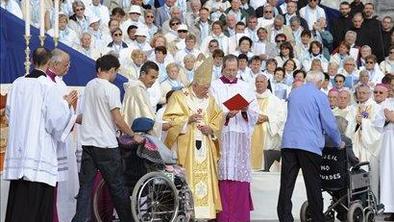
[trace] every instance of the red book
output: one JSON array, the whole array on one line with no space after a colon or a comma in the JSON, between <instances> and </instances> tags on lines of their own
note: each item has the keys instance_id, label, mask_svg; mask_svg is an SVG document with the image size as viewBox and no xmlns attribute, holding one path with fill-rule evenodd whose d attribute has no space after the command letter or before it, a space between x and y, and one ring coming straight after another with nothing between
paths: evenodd
<instances>
[{"instance_id":1,"label":"red book","mask_svg":"<svg viewBox=\"0 0 394 222\"><path fill-rule=\"evenodd\" d=\"M227 109L231 111L236 110L241 110L246 107L251 103L246 100L246 99L239 94L236 94L236 95L229 99L223 103L226 107Z\"/></svg>"}]
</instances>

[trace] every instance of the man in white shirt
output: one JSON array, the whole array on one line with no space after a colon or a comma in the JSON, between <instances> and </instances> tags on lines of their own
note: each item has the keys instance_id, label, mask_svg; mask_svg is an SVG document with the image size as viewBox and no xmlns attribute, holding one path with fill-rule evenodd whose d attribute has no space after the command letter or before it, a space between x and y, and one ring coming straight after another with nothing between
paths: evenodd
<instances>
[{"instance_id":1,"label":"man in white shirt","mask_svg":"<svg viewBox=\"0 0 394 222\"><path fill-rule=\"evenodd\" d=\"M52 222L54 194L54 188L59 179L57 152L57 142L61 140L63 136L68 134L67 126L72 117L72 113L70 109L71 104L75 102L78 94L74 91L65 96L60 91L47 77L44 71L47 69L50 54L45 48L37 48L33 53L33 62L35 69L27 76L20 77L14 81L8 95L6 107L6 116L9 121L8 144L5 160L3 176L4 180L11 180L5 221L20 222Z\"/></svg>"},{"instance_id":2,"label":"man in white shirt","mask_svg":"<svg viewBox=\"0 0 394 222\"><path fill-rule=\"evenodd\" d=\"M98 77L90 81L86 86L84 92L84 99L82 107L81 143L83 148L81 167L79 176L80 186L79 192L77 196L77 207L73 222L82 222L87 221L91 213L89 204L93 183L97 170L99 170L109 188L114 206L121 221L132 221L129 195L121 176L121 159L116 136L116 129L134 138L137 143L141 143L143 139L142 137L133 133L131 129L124 120L120 112L121 105L120 96L120 91L116 86L111 83L115 80L117 70L120 66L118 59L112 55L106 55L96 60L96 69Z\"/></svg>"},{"instance_id":3,"label":"man in white shirt","mask_svg":"<svg viewBox=\"0 0 394 222\"><path fill-rule=\"evenodd\" d=\"M309 30L311 30L313 29L313 25L316 23L319 18L326 18L326 16L325 12L322 8L318 6L319 0L309 0L309 4L304 7L300 9L300 16L306 20L308 24Z\"/></svg>"},{"instance_id":4,"label":"man in white shirt","mask_svg":"<svg viewBox=\"0 0 394 222\"><path fill-rule=\"evenodd\" d=\"M259 18L258 19L258 27L266 27L272 24L273 24L274 20L274 8L270 5L265 5L264 8L263 13L263 17Z\"/></svg>"}]
</instances>

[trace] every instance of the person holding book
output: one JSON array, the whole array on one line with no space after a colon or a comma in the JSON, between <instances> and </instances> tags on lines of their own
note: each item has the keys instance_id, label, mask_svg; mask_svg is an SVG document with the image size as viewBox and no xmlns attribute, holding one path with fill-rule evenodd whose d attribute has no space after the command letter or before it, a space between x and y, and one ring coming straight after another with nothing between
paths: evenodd
<instances>
[{"instance_id":1,"label":"person holding book","mask_svg":"<svg viewBox=\"0 0 394 222\"><path fill-rule=\"evenodd\" d=\"M217 221L250 221L250 210L253 209L250 190L251 174L251 162L250 158L252 133L259 116L259 110L254 92L249 90L248 83L241 81L236 77L238 69L238 58L232 54L224 57L223 61L222 76L218 79L212 82L211 87L212 94L225 113L224 125L221 132L220 140L221 156L219 160L219 189L221 196L222 210L217 217Z\"/></svg>"}]
</instances>

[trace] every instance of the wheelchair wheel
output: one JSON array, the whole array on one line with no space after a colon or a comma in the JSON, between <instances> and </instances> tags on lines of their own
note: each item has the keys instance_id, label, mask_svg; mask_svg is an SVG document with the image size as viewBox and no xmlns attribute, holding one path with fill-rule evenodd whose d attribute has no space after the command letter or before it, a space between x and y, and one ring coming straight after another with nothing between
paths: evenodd
<instances>
[{"instance_id":1,"label":"wheelchair wheel","mask_svg":"<svg viewBox=\"0 0 394 222\"><path fill-rule=\"evenodd\" d=\"M368 210L366 214L365 215L365 222L375 222L375 215L373 211L372 210Z\"/></svg>"},{"instance_id":2,"label":"wheelchair wheel","mask_svg":"<svg viewBox=\"0 0 394 222\"><path fill-rule=\"evenodd\" d=\"M364 220L363 206L358 202L356 202L350 205L347 216L347 221L350 222L363 222Z\"/></svg>"},{"instance_id":3,"label":"wheelchair wheel","mask_svg":"<svg viewBox=\"0 0 394 222\"><path fill-rule=\"evenodd\" d=\"M138 181L133 190L131 202L132 213L135 221L154 221L173 222L177 215L178 211L179 202L178 197L178 192L173 182L164 174L160 172L152 172L145 175Z\"/></svg>"},{"instance_id":4,"label":"wheelchair wheel","mask_svg":"<svg viewBox=\"0 0 394 222\"><path fill-rule=\"evenodd\" d=\"M105 182L102 178L98 185L95 192L93 194L93 212L96 222L101 222L118 221L115 215L116 215L114 208L108 188L105 183Z\"/></svg>"},{"instance_id":5,"label":"wheelchair wheel","mask_svg":"<svg viewBox=\"0 0 394 222\"><path fill-rule=\"evenodd\" d=\"M301 222L311 222L312 220L311 213L309 207L308 201L306 201L302 204L300 212L300 218Z\"/></svg>"}]
</instances>

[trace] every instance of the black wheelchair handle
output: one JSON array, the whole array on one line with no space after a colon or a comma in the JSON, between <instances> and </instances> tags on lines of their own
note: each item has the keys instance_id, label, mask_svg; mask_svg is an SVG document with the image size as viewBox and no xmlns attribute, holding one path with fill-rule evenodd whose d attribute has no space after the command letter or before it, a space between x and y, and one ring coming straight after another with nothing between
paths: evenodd
<instances>
[{"instance_id":1,"label":"black wheelchair handle","mask_svg":"<svg viewBox=\"0 0 394 222\"><path fill-rule=\"evenodd\" d=\"M351 171L355 169L358 169L362 166L368 165L368 168L370 168L370 162L366 161L362 161L364 162L361 162L350 168L350 172Z\"/></svg>"}]
</instances>

